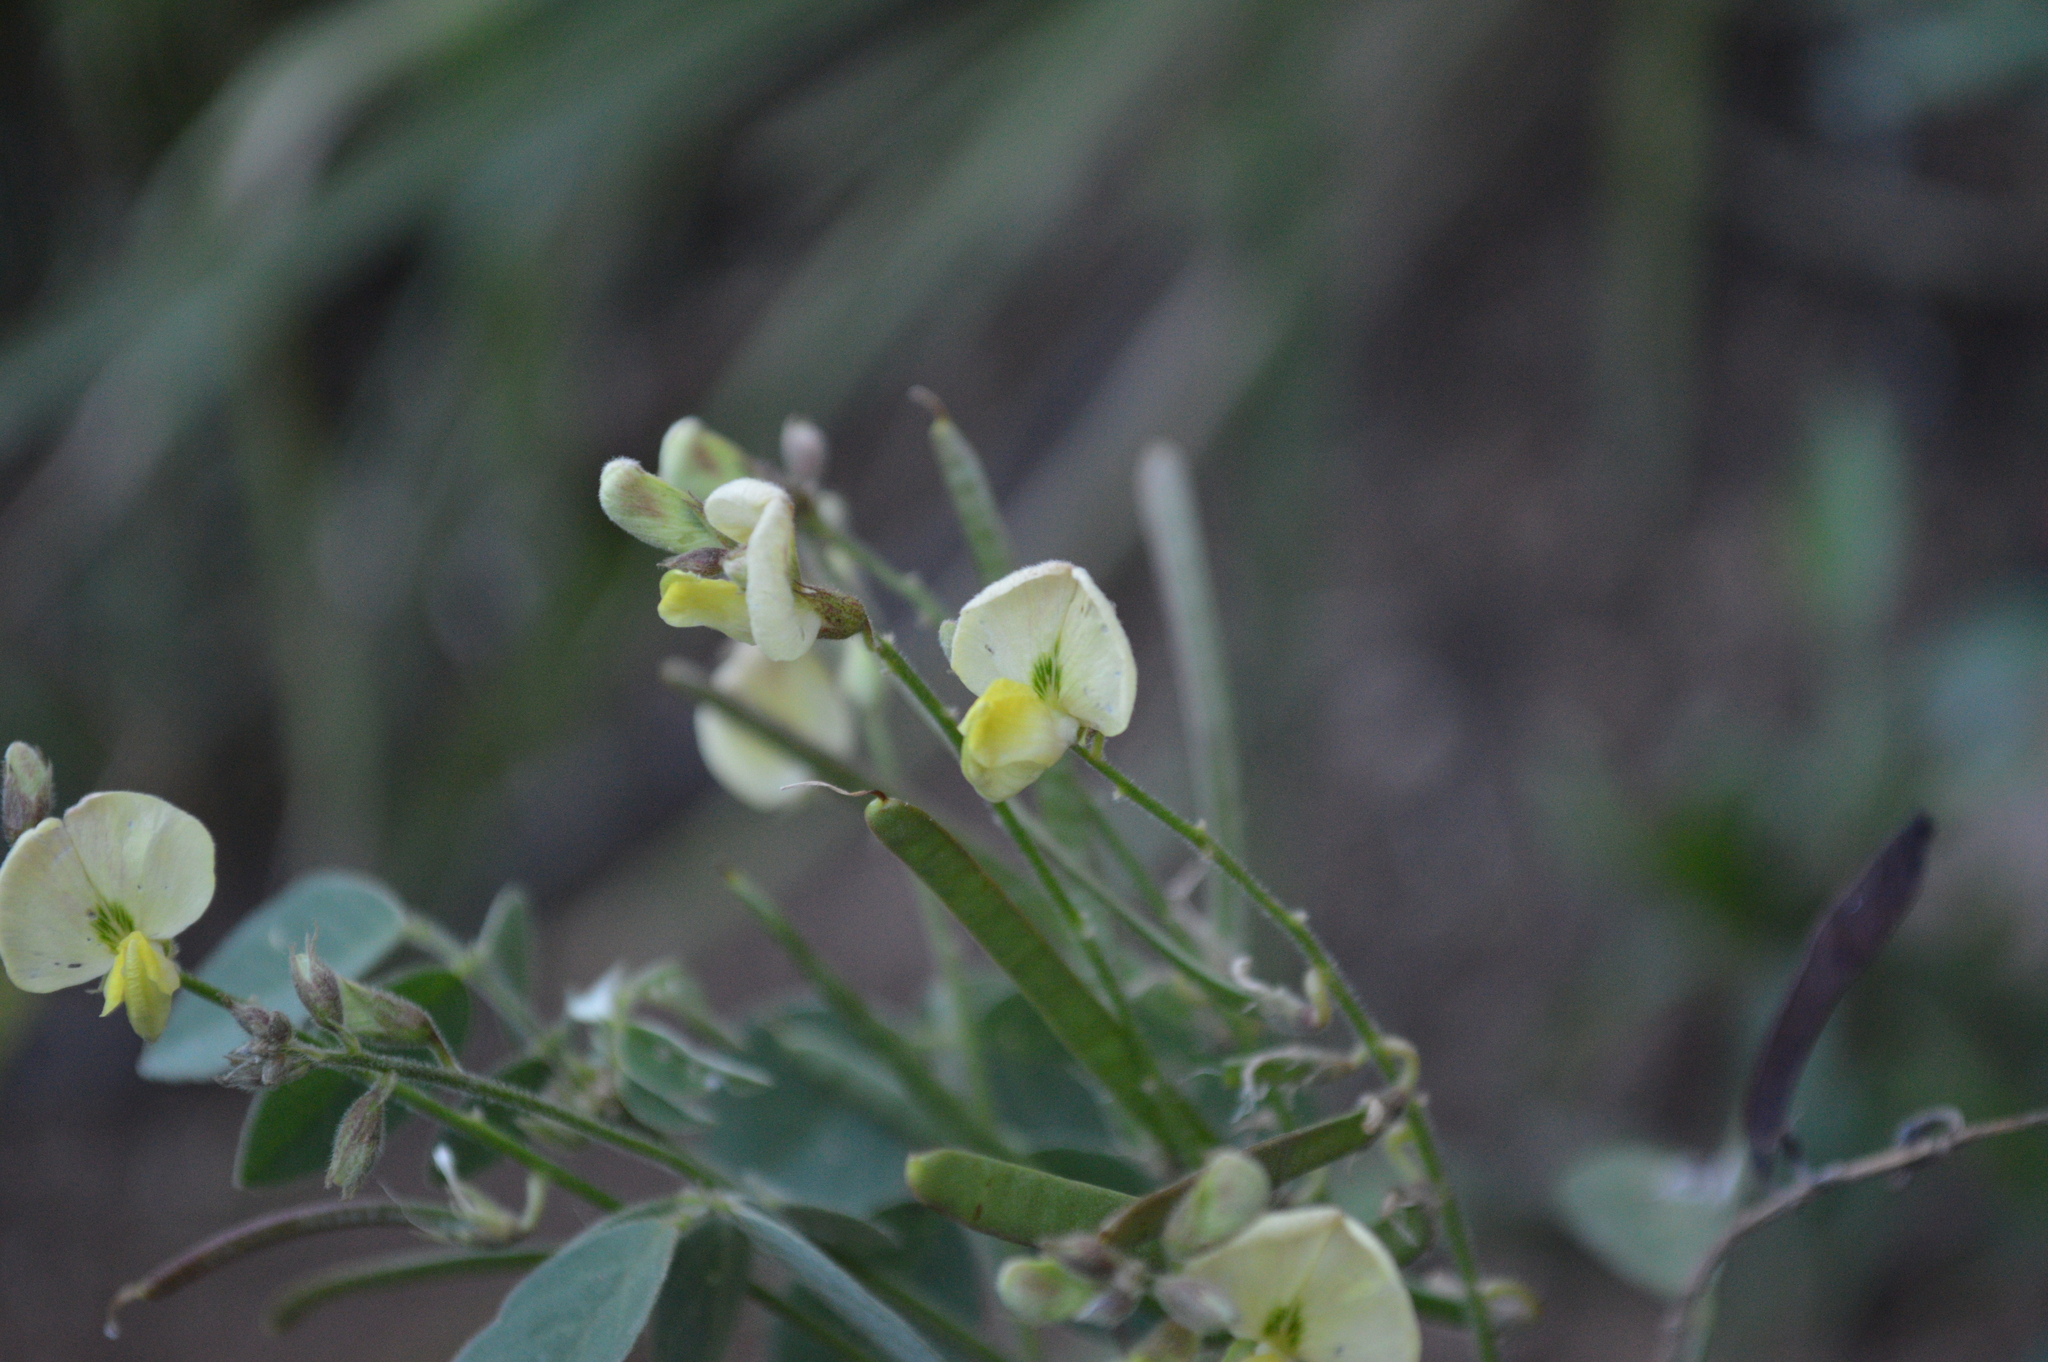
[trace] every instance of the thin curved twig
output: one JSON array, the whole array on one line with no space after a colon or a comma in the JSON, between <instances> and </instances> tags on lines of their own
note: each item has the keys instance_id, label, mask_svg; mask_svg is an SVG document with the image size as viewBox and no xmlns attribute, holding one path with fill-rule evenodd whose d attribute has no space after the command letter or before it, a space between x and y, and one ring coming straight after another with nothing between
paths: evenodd
<instances>
[{"instance_id":1,"label":"thin curved twig","mask_svg":"<svg viewBox=\"0 0 2048 1362\"><path fill-rule=\"evenodd\" d=\"M1967 1144L2048 1125L2048 1108L1971 1125L1958 1125L1912 1141L1854 1159L1835 1162L1805 1176L1740 1213L1706 1253L1687 1282L1685 1290L1666 1312L1661 1327L1654 1362L1674 1362L1685 1356L1693 1331L1692 1323L1728 1252L1747 1234L1794 1211L1824 1190L1911 1170Z\"/></svg>"}]
</instances>

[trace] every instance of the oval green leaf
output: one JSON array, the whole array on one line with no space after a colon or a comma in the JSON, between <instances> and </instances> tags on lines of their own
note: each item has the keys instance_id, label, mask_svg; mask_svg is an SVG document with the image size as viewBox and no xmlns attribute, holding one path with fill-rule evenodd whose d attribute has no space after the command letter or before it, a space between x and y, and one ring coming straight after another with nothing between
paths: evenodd
<instances>
[{"instance_id":1,"label":"oval green leaf","mask_svg":"<svg viewBox=\"0 0 2048 1362\"><path fill-rule=\"evenodd\" d=\"M1557 1205L1564 1224L1581 1245L1619 1277L1653 1294L1672 1299L1682 1294L1694 1269L1733 1219L1741 1171L1739 1151L1706 1163L1683 1154L1639 1145L1619 1145L1592 1153L1569 1171L1558 1188Z\"/></svg>"},{"instance_id":2,"label":"oval green leaf","mask_svg":"<svg viewBox=\"0 0 2048 1362\"><path fill-rule=\"evenodd\" d=\"M875 1297L868 1289L799 1233L745 1202L732 1202L725 1211L760 1251L780 1261L796 1279L817 1295L842 1320L893 1362L942 1362L936 1352L909 1324Z\"/></svg>"},{"instance_id":3,"label":"oval green leaf","mask_svg":"<svg viewBox=\"0 0 2048 1362\"><path fill-rule=\"evenodd\" d=\"M668 1216L650 1218L629 1213L595 1223L525 1278L507 1297L496 1318L465 1345L455 1362L622 1362L635 1344L661 1292L679 1236L679 1226Z\"/></svg>"},{"instance_id":4,"label":"oval green leaf","mask_svg":"<svg viewBox=\"0 0 2048 1362\"><path fill-rule=\"evenodd\" d=\"M747 1291L751 1241L735 1225L721 1218L708 1217L679 1240L652 1315L649 1347L654 1362L716 1362L723 1354Z\"/></svg>"}]
</instances>

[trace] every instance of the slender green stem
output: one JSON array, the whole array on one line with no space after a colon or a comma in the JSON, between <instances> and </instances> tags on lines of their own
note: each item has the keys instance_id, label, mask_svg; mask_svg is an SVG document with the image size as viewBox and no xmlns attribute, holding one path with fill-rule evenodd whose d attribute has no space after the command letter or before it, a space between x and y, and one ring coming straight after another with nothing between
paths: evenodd
<instances>
[{"instance_id":1,"label":"slender green stem","mask_svg":"<svg viewBox=\"0 0 2048 1362\"><path fill-rule=\"evenodd\" d=\"M1129 799L1221 868L1293 943L1317 974L1384 1076L1391 1080L1399 1073L1400 1056L1366 1010L1356 992L1309 924L1305 913L1290 910L1206 830L1174 812L1097 753L1078 743L1073 749ZM1498 1362L1499 1352L1494 1325L1481 1295L1478 1268L1462 1210L1451 1188L1425 1107L1419 1101L1409 1109L1408 1122L1415 1139L1415 1151L1438 1197L1446 1241L1465 1293L1467 1321L1478 1356L1486 1362Z\"/></svg>"},{"instance_id":2,"label":"slender green stem","mask_svg":"<svg viewBox=\"0 0 2048 1362\"><path fill-rule=\"evenodd\" d=\"M1168 903L1147 868L1118 832L1106 813L1083 791L1083 807L1097 833L1161 924L1170 931L1177 931Z\"/></svg>"},{"instance_id":3,"label":"slender green stem","mask_svg":"<svg viewBox=\"0 0 2048 1362\"><path fill-rule=\"evenodd\" d=\"M434 920L408 912L404 929L407 941L439 960L449 971L475 988L518 1040L527 1044L539 1038L542 1028L529 1006L491 960L469 948Z\"/></svg>"},{"instance_id":4,"label":"slender green stem","mask_svg":"<svg viewBox=\"0 0 2048 1362\"><path fill-rule=\"evenodd\" d=\"M549 1102L528 1091L483 1076L406 1061L392 1061L365 1053L348 1056L319 1050L322 1060L337 1066L372 1067L420 1082L466 1091L502 1105L512 1106L615 1144L618 1137L646 1142ZM617 1210L623 1203L587 1181L536 1152L484 1120L445 1105L419 1091L414 1083L400 1082L393 1095L423 1115L492 1148L589 1203L607 1211ZM240 1000L195 975L186 974L181 982L196 995L227 1010L240 1005ZM715 1176L704 1180L723 1185Z\"/></svg>"},{"instance_id":5,"label":"slender green stem","mask_svg":"<svg viewBox=\"0 0 2048 1362\"><path fill-rule=\"evenodd\" d=\"M1823 1191L1879 1177L1897 1176L1970 1143L2048 1126L2048 1110L2039 1110L1971 1125L1955 1124L1918 1139L1860 1157L1829 1164L1741 1211L1699 1262L1678 1299L1668 1309L1655 1356L1659 1362L1672 1362L1691 1355L1699 1307L1714 1286L1726 1256L1745 1235L1796 1210Z\"/></svg>"},{"instance_id":6,"label":"slender green stem","mask_svg":"<svg viewBox=\"0 0 2048 1362\"><path fill-rule=\"evenodd\" d=\"M713 688L698 667L681 657L664 660L659 672L663 683L701 703L710 705L809 766L817 778L850 791L872 788L872 777L796 735L785 726L764 715L746 703Z\"/></svg>"},{"instance_id":7,"label":"slender green stem","mask_svg":"<svg viewBox=\"0 0 2048 1362\"><path fill-rule=\"evenodd\" d=\"M957 752L963 742L957 725L943 704L922 677L897 650L889 636L870 628L867 637L872 649L909 693L932 725Z\"/></svg>"},{"instance_id":8,"label":"slender green stem","mask_svg":"<svg viewBox=\"0 0 2048 1362\"><path fill-rule=\"evenodd\" d=\"M392 1075L424 1085L462 1092L495 1104L521 1110L634 1155L705 1186L727 1187L730 1181L716 1171L683 1152L558 1105L530 1091L480 1075L452 1071L432 1065L369 1052L314 1051L317 1061L335 1068Z\"/></svg>"},{"instance_id":9,"label":"slender green stem","mask_svg":"<svg viewBox=\"0 0 2048 1362\"><path fill-rule=\"evenodd\" d=\"M1026 860L1096 978L1097 985L1106 996L1106 1002L1121 1026L1135 1038L1135 1022L1122 986L1103 951L1093 924L1079 911L1046 861L1036 842L1024 828L1007 801L990 806L996 817Z\"/></svg>"},{"instance_id":10,"label":"slender green stem","mask_svg":"<svg viewBox=\"0 0 2048 1362\"><path fill-rule=\"evenodd\" d=\"M731 871L726 877L728 887L820 995L828 1007L867 1050L884 1063L945 1138L990 1155L1013 1159L1017 1157L994 1127L971 1110L961 1098L938 1082L930 1070L928 1059L877 1017L862 998L806 942L767 894L745 876Z\"/></svg>"},{"instance_id":11,"label":"slender green stem","mask_svg":"<svg viewBox=\"0 0 2048 1362\"><path fill-rule=\"evenodd\" d=\"M420 1114L495 1150L569 1193L608 1213L621 1209L621 1201L483 1120L446 1105L421 1092L415 1084L401 1083L394 1089L394 1098Z\"/></svg>"},{"instance_id":12,"label":"slender green stem","mask_svg":"<svg viewBox=\"0 0 2048 1362\"><path fill-rule=\"evenodd\" d=\"M293 1282L265 1310L265 1326L275 1334L288 1331L315 1309L330 1301L358 1292L471 1273L530 1269L546 1261L555 1251L552 1247L412 1252L352 1263Z\"/></svg>"},{"instance_id":13,"label":"slender green stem","mask_svg":"<svg viewBox=\"0 0 2048 1362\"><path fill-rule=\"evenodd\" d=\"M875 550L851 534L833 527L812 509L802 515L802 527L821 541L843 550L886 589L912 605L924 626L934 628L949 615L947 608L915 574L896 569Z\"/></svg>"},{"instance_id":14,"label":"slender green stem","mask_svg":"<svg viewBox=\"0 0 2048 1362\"><path fill-rule=\"evenodd\" d=\"M1127 903L1085 866L1027 810L1015 804L1010 805L1019 820L1062 871L1149 946L1213 998L1220 1005L1235 1012L1255 1009L1259 999L1214 972L1192 952L1136 908Z\"/></svg>"}]
</instances>

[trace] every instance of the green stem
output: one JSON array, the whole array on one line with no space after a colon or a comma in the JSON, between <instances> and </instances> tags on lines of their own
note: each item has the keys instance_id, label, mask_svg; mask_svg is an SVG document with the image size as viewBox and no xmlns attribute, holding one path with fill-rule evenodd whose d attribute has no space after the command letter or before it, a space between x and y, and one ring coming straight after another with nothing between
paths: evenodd
<instances>
[{"instance_id":1,"label":"green stem","mask_svg":"<svg viewBox=\"0 0 2048 1362\"><path fill-rule=\"evenodd\" d=\"M730 1180L685 1153L553 1103L528 1090L482 1076L369 1052L313 1051L319 1062L335 1068L386 1074L428 1086L463 1092L491 1103L523 1111L599 1141L709 1187L728 1187Z\"/></svg>"},{"instance_id":2,"label":"green stem","mask_svg":"<svg viewBox=\"0 0 2048 1362\"><path fill-rule=\"evenodd\" d=\"M488 1122L445 1105L419 1091L413 1084L400 1082L393 1095L423 1115L475 1139L600 1209L614 1211L624 1204L584 1179L537 1153ZM392 1061L412 1071L416 1080L467 1091L504 1105L513 1106L616 1144L615 1135L636 1138L552 1104L528 1091L456 1069L442 1069L406 1061ZM186 974L181 984L203 999L229 1011L242 1001L195 975ZM338 1065L345 1058L376 1062L376 1067L383 1067L382 1057L364 1054L337 1057L322 1051L323 1058ZM386 1072L398 1073L396 1068L382 1068Z\"/></svg>"},{"instance_id":3,"label":"green stem","mask_svg":"<svg viewBox=\"0 0 2048 1362\"><path fill-rule=\"evenodd\" d=\"M1109 998L1107 1005L1135 1051L1150 1056L1137 1033L1126 996L1102 954L1098 940L1047 865L1030 835L1021 826L1006 802L991 805L996 816L1033 869ZM871 629L868 637L877 654L956 751L963 745L959 729L932 689L886 637ZM1187 1099L1155 1069L1156 1100L1173 1108L1173 1115L1185 1129L1200 1131L1213 1141L1205 1120Z\"/></svg>"},{"instance_id":4,"label":"green stem","mask_svg":"<svg viewBox=\"0 0 2048 1362\"><path fill-rule=\"evenodd\" d=\"M1276 896L1203 828L1178 815L1101 756L1079 743L1073 749L1126 797L1224 871L1292 942L1318 975L1381 1072L1390 1082L1399 1074L1400 1057L1360 1001L1358 995L1309 925L1306 914L1287 909ZM1485 1362L1499 1362L1495 1328L1481 1296L1477 1262L1462 1211L1449 1182L1425 1107L1419 1102L1409 1108L1408 1122L1415 1139L1415 1150L1439 1202L1446 1241L1465 1293L1467 1319L1477 1355Z\"/></svg>"},{"instance_id":5,"label":"green stem","mask_svg":"<svg viewBox=\"0 0 2048 1362\"><path fill-rule=\"evenodd\" d=\"M915 574L901 571L889 564L880 554L853 535L831 526L812 509L806 508L801 518L802 527L819 540L843 550L886 589L907 602L915 609L924 627L935 628L950 614L946 607Z\"/></svg>"},{"instance_id":6,"label":"green stem","mask_svg":"<svg viewBox=\"0 0 2048 1362\"><path fill-rule=\"evenodd\" d=\"M453 974L475 989L521 1043L531 1043L539 1037L542 1029L529 1006L493 962L463 944L437 922L417 914L406 913L404 929L406 941L439 960Z\"/></svg>"},{"instance_id":7,"label":"green stem","mask_svg":"<svg viewBox=\"0 0 2048 1362\"><path fill-rule=\"evenodd\" d=\"M608 1213L622 1208L622 1202L485 1121L439 1102L422 1092L414 1084L400 1083L392 1093L396 1099L424 1116L490 1147L569 1193Z\"/></svg>"},{"instance_id":8,"label":"green stem","mask_svg":"<svg viewBox=\"0 0 2048 1362\"><path fill-rule=\"evenodd\" d=\"M889 636L870 628L867 635L870 645L883 662L911 695L931 723L957 752L963 742L957 725L942 703L921 676L898 651Z\"/></svg>"},{"instance_id":9,"label":"green stem","mask_svg":"<svg viewBox=\"0 0 2048 1362\"><path fill-rule=\"evenodd\" d=\"M796 735L785 726L764 715L746 703L713 688L698 667L682 658L665 659L659 671L662 682L698 702L718 709L749 730L802 761L821 780L852 792L873 787L872 777Z\"/></svg>"},{"instance_id":10,"label":"green stem","mask_svg":"<svg viewBox=\"0 0 2048 1362\"><path fill-rule=\"evenodd\" d=\"M960 1097L943 1086L932 1074L928 1059L876 1016L857 992L843 981L792 926L776 904L752 880L736 871L726 874L727 887L753 915L858 1042L884 1063L945 1137L984 1154L1013 1159L1017 1157L993 1126L976 1115Z\"/></svg>"},{"instance_id":11,"label":"green stem","mask_svg":"<svg viewBox=\"0 0 2048 1362\"><path fill-rule=\"evenodd\" d=\"M1047 863L1036 842L1024 828L1006 801L991 806L998 820L1031 867L1042 888L1054 905L1066 929L1092 970L1113 1014L1124 1029L1136 1039L1135 1020L1121 984L1104 954L1093 924L1081 914Z\"/></svg>"},{"instance_id":12,"label":"green stem","mask_svg":"<svg viewBox=\"0 0 2048 1362\"><path fill-rule=\"evenodd\" d=\"M1257 1008L1258 998L1209 969L1193 952L1137 909L1127 903L1087 868L1027 810L1012 804L1019 819L1057 866L1071 879L1156 952L1211 996L1212 1000L1234 1013Z\"/></svg>"}]
</instances>

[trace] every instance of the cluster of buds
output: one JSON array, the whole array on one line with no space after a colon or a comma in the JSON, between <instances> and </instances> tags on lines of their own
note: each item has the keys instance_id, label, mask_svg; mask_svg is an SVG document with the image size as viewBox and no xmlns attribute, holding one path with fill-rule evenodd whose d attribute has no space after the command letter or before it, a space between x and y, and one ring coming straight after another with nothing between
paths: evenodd
<instances>
[{"instance_id":1,"label":"cluster of buds","mask_svg":"<svg viewBox=\"0 0 2048 1362\"><path fill-rule=\"evenodd\" d=\"M238 1003L230 1010L233 1017L249 1038L244 1044L227 1053L228 1069L218 1078L222 1084L248 1091L280 1086L304 1075L311 1063L296 1044L296 1030L288 1015L250 1003Z\"/></svg>"},{"instance_id":2,"label":"cluster of buds","mask_svg":"<svg viewBox=\"0 0 2048 1362\"><path fill-rule=\"evenodd\" d=\"M1252 1346L1251 1357L1266 1362L1411 1362L1420 1355L1420 1328L1397 1262L1370 1230L1329 1205L1270 1211L1271 1182L1262 1164L1236 1150L1214 1153L1172 1212L1161 1234L1161 1247L1174 1270L1157 1276L1095 1235L1071 1236L1044 1244L1042 1257L1012 1259L997 1278L998 1295L1012 1312L1028 1322L1113 1325L1128 1317L1147 1293L1168 1317L1139 1344L1125 1362L1192 1362L1205 1338L1223 1333Z\"/></svg>"}]
</instances>

